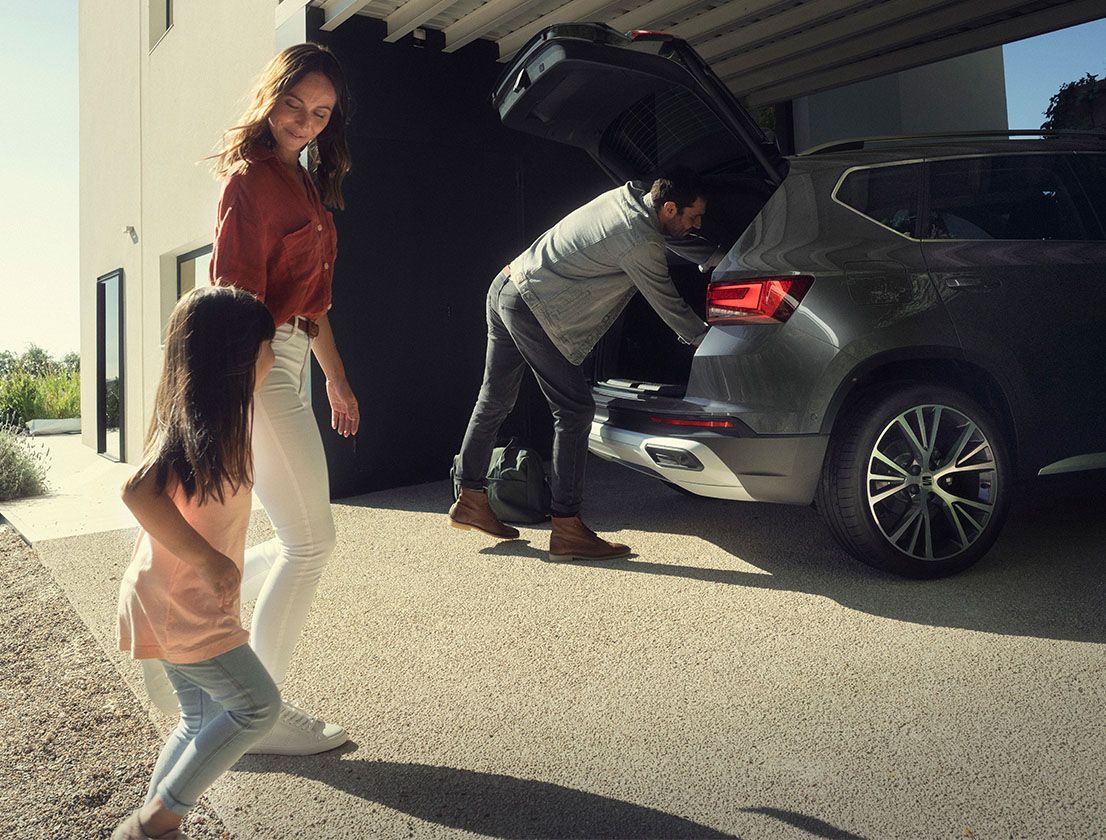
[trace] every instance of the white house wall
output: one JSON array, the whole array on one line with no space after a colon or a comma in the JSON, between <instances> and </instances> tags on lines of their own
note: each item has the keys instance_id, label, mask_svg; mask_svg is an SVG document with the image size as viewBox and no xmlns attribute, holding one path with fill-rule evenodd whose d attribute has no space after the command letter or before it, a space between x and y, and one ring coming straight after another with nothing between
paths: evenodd
<instances>
[{"instance_id":1,"label":"white house wall","mask_svg":"<svg viewBox=\"0 0 1106 840\"><path fill-rule=\"evenodd\" d=\"M855 137L994 129L1003 131L1008 127L1002 47L998 47L799 98L794 101L795 146L798 151L830 141Z\"/></svg>"},{"instance_id":2,"label":"white house wall","mask_svg":"<svg viewBox=\"0 0 1106 840\"><path fill-rule=\"evenodd\" d=\"M205 158L215 150L223 131L237 120L247 103L247 94L259 72L275 51L274 0L190 0L173 4L173 25L151 51L149 41L149 0L98 0L82 4L80 41L81 103L81 258L82 368L82 416L94 418L96 393L96 278L121 266L125 272L125 421L126 461L139 461L161 366L161 339L165 317L173 302L177 257L211 242L219 186ZM96 423L84 423L83 443L96 447ZM130 224L137 230L137 245L122 230Z\"/></svg>"},{"instance_id":3,"label":"white house wall","mask_svg":"<svg viewBox=\"0 0 1106 840\"><path fill-rule=\"evenodd\" d=\"M141 251L122 230L130 224L140 229L141 218L140 117L139 78L142 64L138 59L145 34L137 3L132 0L98 0L80 5L79 18L80 249L81 375L81 415L94 420L82 423L82 442L96 448L96 278L119 268L124 270L125 352L133 358L141 344L141 322L130 314L140 309ZM141 380L134 375L134 362L127 358L125 406L142 397ZM128 444L141 439L141 422L134 414L127 419L125 432Z\"/></svg>"},{"instance_id":4,"label":"white house wall","mask_svg":"<svg viewBox=\"0 0 1106 840\"><path fill-rule=\"evenodd\" d=\"M219 186L206 159L216 148L223 132L239 118L248 103L249 87L275 51L273 0L192 0L174 3L174 25L146 58L142 89L143 310L144 339L143 344L143 425L147 422L153 402L161 361L161 338L165 318L173 303L177 257L211 242Z\"/></svg>"}]
</instances>

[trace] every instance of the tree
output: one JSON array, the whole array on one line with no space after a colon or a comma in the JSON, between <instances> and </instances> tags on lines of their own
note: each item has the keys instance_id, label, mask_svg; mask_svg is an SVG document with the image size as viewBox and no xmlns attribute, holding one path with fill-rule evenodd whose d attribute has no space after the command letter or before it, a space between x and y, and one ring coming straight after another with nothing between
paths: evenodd
<instances>
[{"instance_id":1,"label":"tree","mask_svg":"<svg viewBox=\"0 0 1106 840\"><path fill-rule=\"evenodd\" d=\"M1040 126L1044 130L1060 130L1065 129L1092 130L1106 127L1106 79L1100 81L1095 75L1088 73L1082 78L1062 85L1058 93L1051 97L1049 105L1045 113L1046 121Z\"/></svg>"},{"instance_id":2,"label":"tree","mask_svg":"<svg viewBox=\"0 0 1106 840\"><path fill-rule=\"evenodd\" d=\"M19 362L22 369L34 375L45 375L53 371L55 363L47 351L32 342L20 358Z\"/></svg>"},{"instance_id":3,"label":"tree","mask_svg":"<svg viewBox=\"0 0 1106 840\"><path fill-rule=\"evenodd\" d=\"M77 352L70 352L61 359L61 364L65 371L69 373L79 372L80 368L80 354Z\"/></svg>"}]
</instances>

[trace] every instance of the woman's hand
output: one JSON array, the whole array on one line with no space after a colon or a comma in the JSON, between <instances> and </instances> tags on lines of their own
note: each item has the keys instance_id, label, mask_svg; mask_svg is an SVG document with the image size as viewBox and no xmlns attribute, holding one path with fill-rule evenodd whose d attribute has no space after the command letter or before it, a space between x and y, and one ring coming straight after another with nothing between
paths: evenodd
<instances>
[{"instance_id":1,"label":"woman's hand","mask_svg":"<svg viewBox=\"0 0 1106 840\"><path fill-rule=\"evenodd\" d=\"M326 377L326 390L332 411L332 428L344 437L357 434L360 423L360 414L357 400L348 384L344 367L336 347L328 316L324 313L318 317L319 334L312 340L312 349Z\"/></svg>"},{"instance_id":2,"label":"woman's hand","mask_svg":"<svg viewBox=\"0 0 1106 840\"><path fill-rule=\"evenodd\" d=\"M344 437L356 434L359 428L360 418L358 402L346 379L336 380L328 378L326 382L326 390L332 411L332 428Z\"/></svg>"},{"instance_id":3,"label":"woman's hand","mask_svg":"<svg viewBox=\"0 0 1106 840\"><path fill-rule=\"evenodd\" d=\"M225 555L213 550L205 559L199 569L200 573L209 583L224 608L229 608L239 596L241 581L241 573L237 565Z\"/></svg>"}]
</instances>

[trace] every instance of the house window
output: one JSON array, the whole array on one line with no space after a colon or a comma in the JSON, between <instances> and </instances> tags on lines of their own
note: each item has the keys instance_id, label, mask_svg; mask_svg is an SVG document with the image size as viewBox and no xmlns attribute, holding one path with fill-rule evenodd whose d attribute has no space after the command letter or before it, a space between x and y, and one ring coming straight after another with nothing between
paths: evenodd
<instances>
[{"instance_id":1,"label":"house window","mask_svg":"<svg viewBox=\"0 0 1106 840\"><path fill-rule=\"evenodd\" d=\"M178 301L183 294L199 286L206 285L209 281L209 269L212 251L212 245L208 245L177 257L176 288L176 297Z\"/></svg>"},{"instance_id":2,"label":"house window","mask_svg":"<svg viewBox=\"0 0 1106 840\"><path fill-rule=\"evenodd\" d=\"M124 315L123 270L119 269L97 279L96 311L97 315L97 452L112 460L121 461L125 460L124 417Z\"/></svg>"},{"instance_id":3,"label":"house window","mask_svg":"<svg viewBox=\"0 0 1106 840\"><path fill-rule=\"evenodd\" d=\"M149 48L151 52L171 27L173 22L172 17L172 0L149 0Z\"/></svg>"}]
</instances>

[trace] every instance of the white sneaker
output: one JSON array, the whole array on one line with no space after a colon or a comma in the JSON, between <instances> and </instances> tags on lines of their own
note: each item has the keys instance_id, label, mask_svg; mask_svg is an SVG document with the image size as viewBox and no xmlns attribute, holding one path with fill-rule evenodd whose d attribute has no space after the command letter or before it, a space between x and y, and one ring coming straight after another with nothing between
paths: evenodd
<instances>
[{"instance_id":1,"label":"white sneaker","mask_svg":"<svg viewBox=\"0 0 1106 840\"><path fill-rule=\"evenodd\" d=\"M166 674L161 662L157 660L143 659L141 663L145 687L150 700L154 706L163 712L170 715L177 715L180 711L179 703L173 687Z\"/></svg>"},{"instance_id":2,"label":"white sneaker","mask_svg":"<svg viewBox=\"0 0 1106 840\"><path fill-rule=\"evenodd\" d=\"M330 724L284 701L276 725L264 739L248 750L248 754L311 755L327 751L340 746L349 739L345 729L335 724Z\"/></svg>"}]
</instances>

